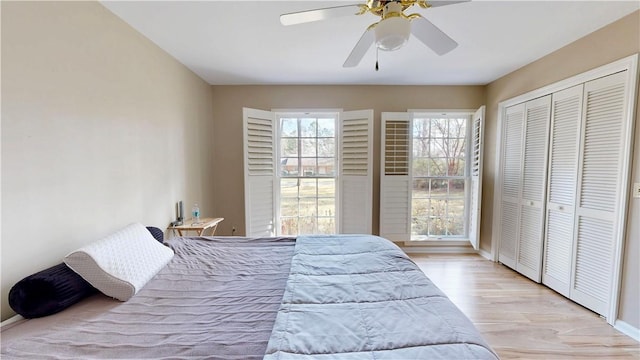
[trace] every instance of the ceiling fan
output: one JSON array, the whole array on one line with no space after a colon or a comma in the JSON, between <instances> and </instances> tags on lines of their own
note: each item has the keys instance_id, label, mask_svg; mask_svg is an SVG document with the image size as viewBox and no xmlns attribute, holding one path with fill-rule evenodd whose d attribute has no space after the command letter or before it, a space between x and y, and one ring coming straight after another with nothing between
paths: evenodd
<instances>
[{"instance_id":1,"label":"ceiling fan","mask_svg":"<svg viewBox=\"0 0 640 360\"><path fill-rule=\"evenodd\" d=\"M283 25L292 25L351 15L361 15L368 12L381 17L381 20L369 26L359 40L344 63L343 67L356 67L374 42L378 49L388 51L396 50L402 47L408 40L411 33L427 46L439 55L443 55L454 49L458 44L435 25L417 13L405 15L404 11L414 5L424 8L435 7L471 1L469 0L442 0L438 1L416 0L367 0L367 4L356 4L325 8L284 14L280 16L280 20Z\"/></svg>"}]
</instances>

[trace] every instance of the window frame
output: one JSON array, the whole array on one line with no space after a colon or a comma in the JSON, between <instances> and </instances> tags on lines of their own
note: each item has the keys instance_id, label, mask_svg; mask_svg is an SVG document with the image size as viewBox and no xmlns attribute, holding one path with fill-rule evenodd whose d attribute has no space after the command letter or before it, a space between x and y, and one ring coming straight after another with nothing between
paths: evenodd
<instances>
[{"instance_id":1,"label":"window frame","mask_svg":"<svg viewBox=\"0 0 640 360\"><path fill-rule=\"evenodd\" d=\"M409 191L409 196L410 216L413 217L413 181L416 179L413 172L414 159L413 142L415 138L413 132L415 119L420 119L436 117L466 117L465 129L464 172L464 176L452 177L435 177L443 179L464 179L464 211L462 216L464 229L464 235L413 235L412 220L409 230L410 241L443 242L465 242L470 241L471 205L471 178L472 148L472 138L473 134L474 114L477 110L448 110L438 109L434 110L430 109L409 109L410 117L410 136L411 148L410 157L409 176L411 184ZM428 179L431 177L419 177L422 179Z\"/></svg>"},{"instance_id":2,"label":"window frame","mask_svg":"<svg viewBox=\"0 0 640 360\"><path fill-rule=\"evenodd\" d=\"M340 192L339 185L340 174L339 170L340 164L340 137L339 130L341 121L340 116L343 110L339 109L275 109L271 111L275 114L275 132L274 136L275 148L275 160L276 166L274 187L275 233L276 236L286 236L309 235L307 234L282 234L281 209L282 194L281 193L281 185L282 179L315 179L316 181L320 179L334 179L334 231L330 234L338 234L340 227L340 217L339 210ZM299 172L297 176L282 176L281 165L282 158L281 149L282 132L281 121L282 118L296 118L298 121L298 160L302 161L302 151L300 144L302 137L300 131L300 119L306 117L318 118L323 117L334 117L334 176L329 176L316 174L313 176L304 176L304 170L301 163L299 165ZM317 209L318 194L316 191L316 207ZM315 214L316 219L320 218L320 214ZM318 159L317 150L315 159ZM318 138L316 130L316 141ZM298 194L298 205L300 198ZM300 219L299 212L297 218ZM298 224L298 233L300 228Z\"/></svg>"},{"instance_id":3,"label":"window frame","mask_svg":"<svg viewBox=\"0 0 640 360\"><path fill-rule=\"evenodd\" d=\"M458 111L442 111L423 110L412 112L410 124L411 128L410 137L411 144L409 177L411 182L410 197L412 224L410 231L410 235L411 241L465 241L469 240L469 225L470 221L469 212L469 208L471 204L471 195L469 189L471 181L471 142L473 119L473 111L466 112ZM463 157L458 157L464 159L463 175L452 175L448 174L435 176L431 174L420 176L414 175L414 162L416 158L413 146L416 140L421 139L416 137L414 132L416 120L428 120L437 118L444 119L459 119L464 118L465 125L464 136L465 145ZM456 218L462 219L463 233L458 235L413 235L413 207L414 203L413 188L413 183L417 180L425 180L430 183L433 180L441 180L445 181L454 180L462 180L464 183L463 205L464 209L462 215ZM460 139L460 137L453 137L452 137L449 131L442 139ZM449 188L446 196L447 208L451 199ZM434 139L431 132L429 134L429 139ZM429 156L425 159L432 159L435 157ZM434 199L430 195L427 199ZM451 212L447 209L447 215ZM426 217L432 217L430 214Z\"/></svg>"}]
</instances>

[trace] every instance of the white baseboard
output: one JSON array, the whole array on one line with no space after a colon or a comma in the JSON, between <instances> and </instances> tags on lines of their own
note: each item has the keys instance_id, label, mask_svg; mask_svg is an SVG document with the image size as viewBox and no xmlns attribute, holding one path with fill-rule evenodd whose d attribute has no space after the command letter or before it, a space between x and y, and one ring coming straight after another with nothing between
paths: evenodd
<instances>
[{"instance_id":1,"label":"white baseboard","mask_svg":"<svg viewBox=\"0 0 640 360\"><path fill-rule=\"evenodd\" d=\"M493 261L493 258L491 253L481 249L478 249L478 254L482 256L483 257L488 260Z\"/></svg>"},{"instance_id":2,"label":"white baseboard","mask_svg":"<svg viewBox=\"0 0 640 360\"><path fill-rule=\"evenodd\" d=\"M640 329L636 328L629 324L621 320L616 320L614 324L614 328L635 340L639 342L640 342Z\"/></svg>"},{"instance_id":3,"label":"white baseboard","mask_svg":"<svg viewBox=\"0 0 640 360\"><path fill-rule=\"evenodd\" d=\"M12 317L1 322L0 324L0 328L4 328L4 327L19 321L24 319L25 318L20 315L16 315Z\"/></svg>"}]
</instances>

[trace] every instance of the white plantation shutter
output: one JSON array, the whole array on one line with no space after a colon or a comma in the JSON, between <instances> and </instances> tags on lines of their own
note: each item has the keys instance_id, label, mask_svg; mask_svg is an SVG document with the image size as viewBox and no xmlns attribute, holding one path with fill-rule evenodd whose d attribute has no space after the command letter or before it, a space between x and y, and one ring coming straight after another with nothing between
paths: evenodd
<instances>
[{"instance_id":1,"label":"white plantation shutter","mask_svg":"<svg viewBox=\"0 0 640 360\"><path fill-rule=\"evenodd\" d=\"M346 111L340 114L340 187L339 233L347 234L351 233L372 234L372 211L373 205L372 200L373 182L373 110Z\"/></svg>"},{"instance_id":2,"label":"white plantation shutter","mask_svg":"<svg viewBox=\"0 0 640 360\"><path fill-rule=\"evenodd\" d=\"M411 175L410 171L411 157L411 113L400 113L382 112L381 159L380 206L380 236L396 241L410 241L411 227Z\"/></svg>"},{"instance_id":3,"label":"white plantation shutter","mask_svg":"<svg viewBox=\"0 0 640 360\"><path fill-rule=\"evenodd\" d=\"M243 108L244 157L245 171L245 232L247 236L274 236L275 207L274 194L276 164L275 155L275 114L267 111Z\"/></svg>"},{"instance_id":4,"label":"white plantation shutter","mask_svg":"<svg viewBox=\"0 0 640 360\"><path fill-rule=\"evenodd\" d=\"M584 123L578 173L578 190L576 210L575 268L571 291L571 298L600 314L608 313L614 271L613 264L615 245L623 235L618 211L625 208L621 205L626 199L628 180L624 175L630 148L630 118L627 114L628 88L626 71L586 83L584 88L583 109Z\"/></svg>"},{"instance_id":5,"label":"white plantation shutter","mask_svg":"<svg viewBox=\"0 0 640 360\"><path fill-rule=\"evenodd\" d=\"M518 234L519 224L519 201L521 194L521 188L523 127L525 112L525 104L518 104L505 109L505 114L503 128L501 163L501 181L499 190L501 194L500 232L499 261L515 270L516 267Z\"/></svg>"},{"instance_id":6,"label":"white plantation shutter","mask_svg":"<svg viewBox=\"0 0 640 360\"><path fill-rule=\"evenodd\" d=\"M557 92L552 95L552 117L549 154L548 179L548 193L544 252L542 282L551 288L566 296L570 296L570 287L573 252L574 226L574 209L577 181L578 156L580 140L580 133L582 118L582 106L583 84L565 90Z\"/></svg>"},{"instance_id":7,"label":"white plantation shutter","mask_svg":"<svg viewBox=\"0 0 640 360\"><path fill-rule=\"evenodd\" d=\"M472 121L471 156L471 165L470 169L471 181L471 191L469 231L469 239L474 249L479 250L480 234L481 206L482 190L482 172L483 158L484 136L484 122L485 106L483 106L474 113Z\"/></svg>"},{"instance_id":8,"label":"white plantation shutter","mask_svg":"<svg viewBox=\"0 0 640 360\"><path fill-rule=\"evenodd\" d=\"M524 141L520 211L517 264L517 270L538 283L541 279L542 249L543 243L544 202L546 191L546 175L548 134L551 103L551 94L528 102L525 105Z\"/></svg>"}]
</instances>

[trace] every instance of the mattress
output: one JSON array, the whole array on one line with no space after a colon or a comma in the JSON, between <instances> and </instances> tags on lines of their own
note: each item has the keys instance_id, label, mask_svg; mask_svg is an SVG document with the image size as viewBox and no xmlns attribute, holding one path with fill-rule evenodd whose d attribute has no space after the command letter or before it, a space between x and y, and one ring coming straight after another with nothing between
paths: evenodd
<instances>
[{"instance_id":1,"label":"mattress","mask_svg":"<svg viewBox=\"0 0 640 360\"><path fill-rule=\"evenodd\" d=\"M2 331L1 359L146 359L263 359L267 360L306 359L498 359L469 320L422 272L401 249L386 239L365 235L339 235L335 236L301 236L297 238L264 238L256 239L229 237L177 238L167 241L176 254L170 263L130 300L120 302L98 294L60 313L44 318L23 321Z\"/></svg>"}]
</instances>

